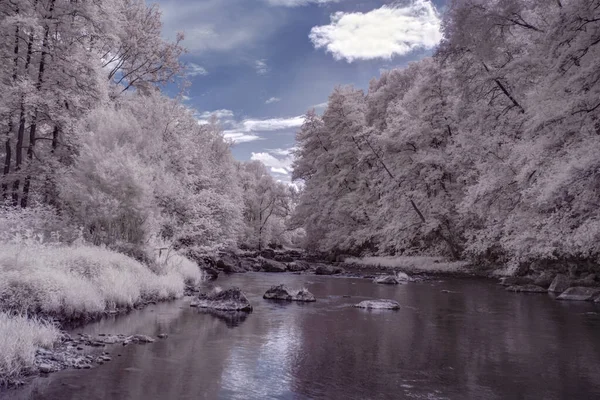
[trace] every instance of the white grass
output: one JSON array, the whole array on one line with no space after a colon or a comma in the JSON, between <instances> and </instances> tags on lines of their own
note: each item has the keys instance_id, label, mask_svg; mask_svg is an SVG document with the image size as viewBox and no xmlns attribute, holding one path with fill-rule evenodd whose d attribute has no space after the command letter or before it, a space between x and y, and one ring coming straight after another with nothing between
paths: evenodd
<instances>
[{"instance_id":1,"label":"white grass","mask_svg":"<svg viewBox=\"0 0 600 400\"><path fill-rule=\"evenodd\" d=\"M8 384L33 368L36 349L40 347L50 348L59 339L60 333L58 329L51 325L35 319L31 319L21 316L12 316L0 311L0 386Z\"/></svg>"},{"instance_id":2,"label":"white grass","mask_svg":"<svg viewBox=\"0 0 600 400\"><path fill-rule=\"evenodd\" d=\"M350 258L344 259L346 263L394 269L398 268L410 273L445 273L466 272L468 263L463 261L454 262L450 262L440 257L433 257L419 256L413 257L402 256L398 257L376 257Z\"/></svg>"},{"instance_id":3,"label":"white grass","mask_svg":"<svg viewBox=\"0 0 600 400\"><path fill-rule=\"evenodd\" d=\"M202 279L202 273L195 264L179 255L173 255L167 260L158 263L161 270L156 273L143 264L122 254L98 247L82 245L72 246L49 246L33 243L17 244L0 244L0 309L22 313L49 315L67 319L85 317L118 308L129 308L143 301L173 299L183 296L185 281L196 283Z\"/></svg>"}]
</instances>

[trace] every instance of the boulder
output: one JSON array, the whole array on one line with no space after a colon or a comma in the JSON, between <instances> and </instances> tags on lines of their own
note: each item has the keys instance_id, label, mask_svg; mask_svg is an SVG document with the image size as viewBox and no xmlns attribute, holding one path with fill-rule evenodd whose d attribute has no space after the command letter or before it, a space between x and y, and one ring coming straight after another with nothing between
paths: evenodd
<instances>
[{"instance_id":1,"label":"boulder","mask_svg":"<svg viewBox=\"0 0 600 400\"><path fill-rule=\"evenodd\" d=\"M240 259L234 254L222 254L216 264L217 268L222 269L224 272L229 274L234 273L242 273L247 271L241 267Z\"/></svg>"},{"instance_id":2,"label":"boulder","mask_svg":"<svg viewBox=\"0 0 600 400\"><path fill-rule=\"evenodd\" d=\"M272 249L263 249L260 254L263 257L269 259L273 259L275 258L276 252Z\"/></svg>"},{"instance_id":3,"label":"boulder","mask_svg":"<svg viewBox=\"0 0 600 400\"><path fill-rule=\"evenodd\" d=\"M586 301L593 301L596 297L600 295L600 288L588 287L572 287L564 291L561 295L556 298L559 300Z\"/></svg>"},{"instance_id":4,"label":"boulder","mask_svg":"<svg viewBox=\"0 0 600 400\"><path fill-rule=\"evenodd\" d=\"M287 269L286 265L280 262L272 260L264 259L262 261L262 269L266 272L273 272L278 273L287 271Z\"/></svg>"},{"instance_id":5,"label":"boulder","mask_svg":"<svg viewBox=\"0 0 600 400\"><path fill-rule=\"evenodd\" d=\"M543 271L538 277L534 279L534 285L540 286L546 289L548 289L551 284L552 284L553 280L553 275L552 273L548 271Z\"/></svg>"},{"instance_id":6,"label":"boulder","mask_svg":"<svg viewBox=\"0 0 600 400\"><path fill-rule=\"evenodd\" d=\"M296 272L306 271L306 270L310 269L310 264L307 262L299 260L295 261L287 264L287 268L289 271Z\"/></svg>"},{"instance_id":7,"label":"boulder","mask_svg":"<svg viewBox=\"0 0 600 400\"><path fill-rule=\"evenodd\" d=\"M209 293L200 294L196 300L190 305L193 307L204 308L225 311L252 311L252 306L242 291L236 287L225 290L216 289Z\"/></svg>"},{"instance_id":8,"label":"boulder","mask_svg":"<svg viewBox=\"0 0 600 400\"><path fill-rule=\"evenodd\" d=\"M206 273L206 274L209 280L215 280L218 278L220 271L214 268L210 267L205 267L200 269Z\"/></svg>"},{"instance_id":9,"label":"boulder","mask_svg":"<svg viewBox=\"0 0 600 400\"><path fill-rule=\"evenodd\" d=\"M244 259L240 259L240 266L243 270L248 271L252 271L260 269L260 264L258 264L258 269L255 269L255 265L257 264L257 260L252 258L242 258Z\"/></svg>"},{"instance_id":10,"label":"boulder","mask_svg":"<svg viewBox=\"0 0 600 400\"><path fill-rule=\"evenodd\" d=\"M317 301L313 294L309 292L306 288L299 290L293 290L282 284L283 285L273 286L265 293L263 297L264 299L279 300L291 301L312 302Z\"/></svg>"},{"instance_id":11,"label":"boulder","mask_svg":"<svg viewBox=\"0 0 600 400\"><path fill-rule=\"evenodd\" d=\"M595 287L599 286L597 281L596 280L596 275L592 273L590 273L575 281L573 283L574 286L591 287Z\"/></svg>"},{"instance_id":12,"label":"boulder","mask_svg":"<svg viewBox=\"0 0 600 400\"><path fill-rule=\"evenodd\" d=\"M537 293L547 293L547 289L543 288L543 287L531 284L527 284L529 285L514 285L507 288L506 290L512 292Z\"/></svg>"},{"instance_id":13,"label":"boulder","mask_svg":"<svg viewBox=\"0 0 600 400\"><path fill-rule=\"evenodd\" d=\"M561 293L568 289L570 285L570 281L568 277L566 275L562 274L557 274L553 281L548 289L549 292L560 293Z\"/></svg>"},{"instance_id":14,"label":"boulder","mask_svg":"<svg viewBox=\"0 0 600 400\"><path fill-rule=\"evenodd\" d=\"M320 265L316 268L315 273L317 275L333 275L343 273L344 271L342 268L325 265Z\"/></svg>"},{"instance_id":15,"label":"boulder","mask_svg":"<svg viewBox=\"0 0 600 400\"><path fill-rule=\"evenodd\" d=\"M401 282L411 282L415 280L409 276L409 275L401 271L396 273L396 279Z\"/></svg>"},{"instance_id":16,"label":"boulder","mask_svg":"<svg viewBox=\"0 0 600 400\"><path fill-rule=\"evenodd\" d=\"M41 363L38 367L39 371L42 373L48 374L49 373L54 372L52 365L45 363Z\"/></svg>"},{"instance_id":17,"label":"boulder","mask_svg":"<svg viewBox=\"0 0 600 400\"><path fill-rule=\"evenodd\" d=\"M276 254L274 258L275 260L276 261L281 262L285 262L285 263L294 261L294 258L286 254Z\"/></svg>"},{"instance_id":18,"label":"boulder","mask_svg":"<svg viewBox=\"0 0 600 400\"><path fill-rule=\"evenodd\" d=\"M396 310L400 309L400 305L398 302L391 300L382 299L378 300L369 300L363 301L353 306L358 308L375 309L383 309Z\"/></svg>"},{"instance_id":19,"label":"boulder","mask_svg":"<svg viewBox=\"0 0 600 400\"><path fill-rule=\"evenodd\" d=\"M399 284L400 282L395 276L391 275L382 275L384 276L379 276L374 279L374 283L381 284Z\"/></svg>"}]
</instances>

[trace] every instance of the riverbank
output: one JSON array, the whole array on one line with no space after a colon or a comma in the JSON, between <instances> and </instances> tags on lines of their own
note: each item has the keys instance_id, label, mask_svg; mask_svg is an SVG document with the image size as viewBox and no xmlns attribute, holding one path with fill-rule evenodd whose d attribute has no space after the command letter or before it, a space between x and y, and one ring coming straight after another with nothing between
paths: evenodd
<instances>
[{"instance_id":1,"label":"riverbank","mask_svg":"<svg viewBox=\"0 0 600 400\"><path fill-rule=\"evenodd\" d=\"M41 348L49 350L63 342L59 328L75 322L82 323L108 315L121 313L154 302L170 300L183 297L186 285L197 285L203 278L203 273L195 263L177 254L164 254L148 266L125 255L103 248L85 245L47 245L31 243L0 244L0 387L19 383L24 376L36 373L39 369L36 351Z\"/></svg>"}]
</instances>

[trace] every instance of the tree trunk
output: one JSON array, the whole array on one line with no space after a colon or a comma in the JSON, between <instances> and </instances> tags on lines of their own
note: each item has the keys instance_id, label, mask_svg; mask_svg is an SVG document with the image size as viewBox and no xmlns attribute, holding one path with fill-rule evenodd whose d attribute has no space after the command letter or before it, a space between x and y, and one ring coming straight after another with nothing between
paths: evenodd
<instances>
[{"instance_id":1,"label":"tree trunk","mask_svg":"<svg viewBox=\"0 0 600 400\"><path fill-rule=\"evenodd\" d=\"M11 113L9 111L8 120L8 131L6 135L5 144L5 159L3 173L5 181L2 184L2 197L5 202L8 197L8 185L7 176L10 172L12 157L11 138L12 132L14 127ZM14 62L13 82L16 82L17 78L18 70L19 37L19 26L17 26L15 31ZM19 14L19 9L17 7L16 14Z\"/></svg>"},{"instance_id":2,"label":"tree trunk","mask_svg":"<svg viewBox=\"0 0 600 400\"><path fill-rule=\"evenodd\" d=\"M21 169L22 161L22 153L26 119L25 112L24 98L22 98L20 107L19 126L17 134L17 139L15 149L15 172L18 174ZM28 43L26 61L24 69L24 75L28 75L27 74L31 61L33 41L34 39L33 33L30 33ZM15 207L19 205L19 199L20 179L18 175L13 184L12 202ZM37 5L37 0L34 4L34 9Z\"/></svg>"},{"instance_id":3,"label":"tree trunk","mask_svg":"<svg viewBox=\"0 0 600 400\"><path fill-rule=\"evenodd\" d=\"M48 23L46 22L44 29L44 35L42 43L42 51L40 61L38 77L36 88L39 92L43 83L48 42L50 28ZM34 148L36 141L36 134L37 126L38 110L36 109L33 114L29 135L29 142L27 152L27 156L30 169L34 152ZM26 208L28 204L29 194L32 179L30 171L24 181L23 194L21 200L21 207ZM54 9L55 0L52 0L49 8L49 14L51 17Z\"/></svg>"}]
</instances>

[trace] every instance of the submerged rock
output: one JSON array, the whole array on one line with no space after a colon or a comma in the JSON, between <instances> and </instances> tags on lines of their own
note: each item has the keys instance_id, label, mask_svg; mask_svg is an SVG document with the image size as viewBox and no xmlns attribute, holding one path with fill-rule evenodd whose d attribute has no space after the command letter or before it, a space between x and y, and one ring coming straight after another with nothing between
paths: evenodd
<instances>
[{"instance_id":1,"label":"submerged rock","mask_svg":"<svg viewBox=\"0 0 600 400\"><path fill-rule=\"evenodd\" d=\"M317 275L333 275L343 273L344 271L342 268L325 265L320 265L316 268L315 273Z\"/></svg>"},{"instance_id":2,"label":"submerged rock","mask_svg":"<svg viewBox=\"0 0 600 400\"><path fill-rule=\"evenodd\" d=\"M527 284L529 285L514 285L507 288L506 290L512 292L517 292L536 293L547 293L547 289L544 289L543 287L531 284Z\"/></svg>"},{"instance_id":3,"label":"submerged rock","mask_svg":"<svg viewBox=\"0 0 600 400\"><path fill-rule=\"evenodd\" d=\"M383 276L379 276L375 278L373 282L379 284L400 284L400 282L395 276L391 275L385 275Z\"/></svg>"},{"instance_id":4,"label":"submerged rock","mask_svg":"<svg viewBox=\"0 0 600 400\"><path fill-rule=\"evenodd\" d=\"M263 298L266 299L278 300L293 301L308 302L312 302L316 301L316 297L305 288L298 290L293 290L282 284L283 285L273 286L264 294Z\"/></svg>"},{"instance_id":5,"label":"submerged rock","mask_svg":"<svg viewBox=\"0 0 600 400\"><path fill-rule=\"evenodd\" d=\"M354 307L360 308L373 309L383 309L396 310L400 309L400 305L398 302L391 300L382 299L378 300L366 300L354 305Z\"/></svg>"},{"instance_id":6,"label":"submerged rock","mask_svg":"<svg viewBox=\"0 0 600 400\"><path fill-rule=\"evenodd\" d=\"M556 299L561 300L584 301L593 301L596 297L600 295L600 288L588 287L571 287L565 291Z\"/></svg>"},{"instance_id":7,"label":"submerged rock","mask_svg":"<svg viewBox=\"0 0 600 400\"><path fill-rule=\"evenodd\" d=\"M285 272L288 270L287 269L286 265L280 262L272 260L267 259L263 259L262 262L262 267L264 271L269 272L273 272L278 273Z\"/></svg>"},{"instance_id":8,"label":"submerged rock","mask_svg":"<svg viewBox=\"0 0 600 400\"><path fill-rule=\"evenodd\" d=\"M242 291L236 287L225 290L216 290L210 293L200 294L196 300L190 305L193 307L205 308L224 311L252 311L252 306Z\"/></svg>"},{"instance_id":9,"label":"submerged rock","mask_svg":"<svg viewBox=\"0 0 600 400\"><path fill-rule=\"evenodd\" d=\"M562 274L557 274L548 289L549 292L560 293L561 293L568 289L570 285L570 281L568 277L566 275Z\"/></svg>"}]
</instances>

